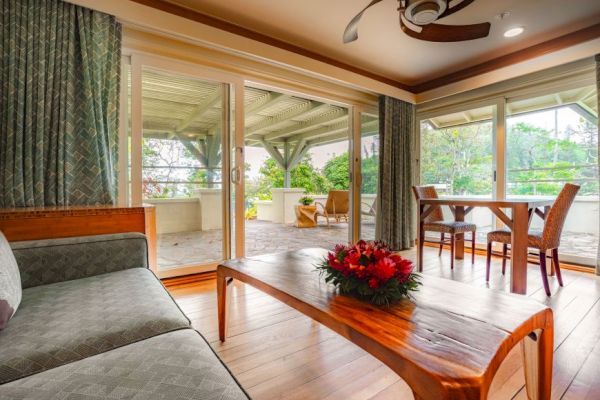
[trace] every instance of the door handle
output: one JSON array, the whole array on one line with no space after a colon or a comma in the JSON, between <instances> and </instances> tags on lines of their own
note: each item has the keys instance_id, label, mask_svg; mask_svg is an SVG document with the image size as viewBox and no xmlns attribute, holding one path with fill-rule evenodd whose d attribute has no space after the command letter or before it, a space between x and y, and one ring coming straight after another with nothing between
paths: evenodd
<instances>
[{"instance_id":1,"label":"door handle","mask_svg":"<svg viewBox=\"0 0 600 400\"><path fill-rule=\"evenodd\" d=\"M236 167L231 170L230 175L231 183L236 184L240 183L241 181L241 171L239 167Z\"/></svg>"}]
</instances>

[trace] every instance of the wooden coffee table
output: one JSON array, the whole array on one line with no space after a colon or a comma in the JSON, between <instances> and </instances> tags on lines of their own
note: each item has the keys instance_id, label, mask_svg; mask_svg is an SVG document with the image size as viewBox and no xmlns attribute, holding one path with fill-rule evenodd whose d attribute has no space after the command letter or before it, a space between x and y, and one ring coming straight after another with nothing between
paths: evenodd
<instances>
[{"instance_id":1,"label":"wooden coffee table","mask_svg":"<svg viewBox=\"0 0 600 400\"><path fill-rule=\"evenodd\" d=\"M426 276L422 277L423 286L414 296L414 300L404 300L391 307L376 307L348 296L339 295L331 285L326 284L315 269L315 265L328 251L321 249L304 250L232 260L219 265L217 269L219 331L220 340L224 342L226 335L228 282L233 278L254 286L321 323L364 349L387 365L406 381L417 399L485 399L494 376L502 361L517 343L522 343L527 391L529 399L550 399L552 374L553 342L553 317L551 309L528 298L475 287L449 280Z\"/></svg>"}]
</instances>

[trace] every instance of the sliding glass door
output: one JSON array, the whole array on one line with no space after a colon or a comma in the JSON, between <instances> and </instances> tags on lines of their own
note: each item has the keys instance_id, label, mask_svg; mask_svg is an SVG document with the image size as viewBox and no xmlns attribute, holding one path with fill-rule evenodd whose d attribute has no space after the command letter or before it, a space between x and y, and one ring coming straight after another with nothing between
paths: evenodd
<instances>
[{"instance_id":1,"label":"sliding glass door","mask_svg":"<svg viewBox=\"0 0 600 400\"><path fill-rule=\"evenodd\" d=\"M158 262L155 270L160 278L213 270L221 260L276 251L318 246L328 247L360 238L374 239L378 172L378 110L329 101L323 98L246 83L242 78L191 64L138 54L125 57L122 95L124 119L121 128L121 148L128 148L120 161L121 204L150 204L156 209L156 249ZM313 202L312 207L301 207L300 198L308 196Z\"/></svg>"},{"instance_id":2,"label":"sliding glass door","mask_svg":"<svg viewBox=\"0 0 600 400\"><path fill-rule=\"evenodd\" d=\"M239 81L228 76L204 70L192 65L170 62L162 59L133 55L131 63L130 95L131 107L131 132L130 149L131 171L130 204L151 204L156 209L156 229L157 275L164 277L200 272L214 267L219 261L229 258L231 254L232 233L236 222L232 218L235 201L231 196L235 183L230 182L231 171L235 170L234 156L235 134L232 128L234 118L231 92Z\"/></svg>"}]
</instances>

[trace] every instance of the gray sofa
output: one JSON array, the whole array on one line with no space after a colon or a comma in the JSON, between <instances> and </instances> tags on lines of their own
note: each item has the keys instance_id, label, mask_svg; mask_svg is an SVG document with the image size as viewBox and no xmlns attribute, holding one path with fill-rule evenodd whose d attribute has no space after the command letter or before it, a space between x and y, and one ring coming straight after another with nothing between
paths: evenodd
<instances>
[{"instance_id":1,"label":"gray sofa","mask_svg":"<svg viewBox=\"0 0 600 400\"><path fill-rule=\"evenodd\" d=\"M0 331L0 399L232 399L248 399L246 394L199 333L192 329L189 321L160 282L148 268L146 239L141 233L120 234L22 242L12 242L11 246L19 267L23 289L23 298L17 311L4 330Z\"/></svg>"}]
</instances>

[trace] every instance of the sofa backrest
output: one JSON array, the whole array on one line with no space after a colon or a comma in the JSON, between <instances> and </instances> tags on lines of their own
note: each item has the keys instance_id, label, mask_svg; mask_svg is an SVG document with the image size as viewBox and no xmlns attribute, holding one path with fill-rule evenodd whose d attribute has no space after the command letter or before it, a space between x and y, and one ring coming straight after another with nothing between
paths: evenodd
<instances>
[{"instance_id":1,"label":"sofa backrest","mask_svg":"<svg viewBox=\"0 0 600 400\"><path fill-rule=\"evenodd\" d=\"M24 288L81 278L133 268L148 268L148 249L146 237L140 233L123 233L115 234L75 237L69 238L37 240L10 243L20 271L22 286Z\"/></svg>"}]
</instances>

